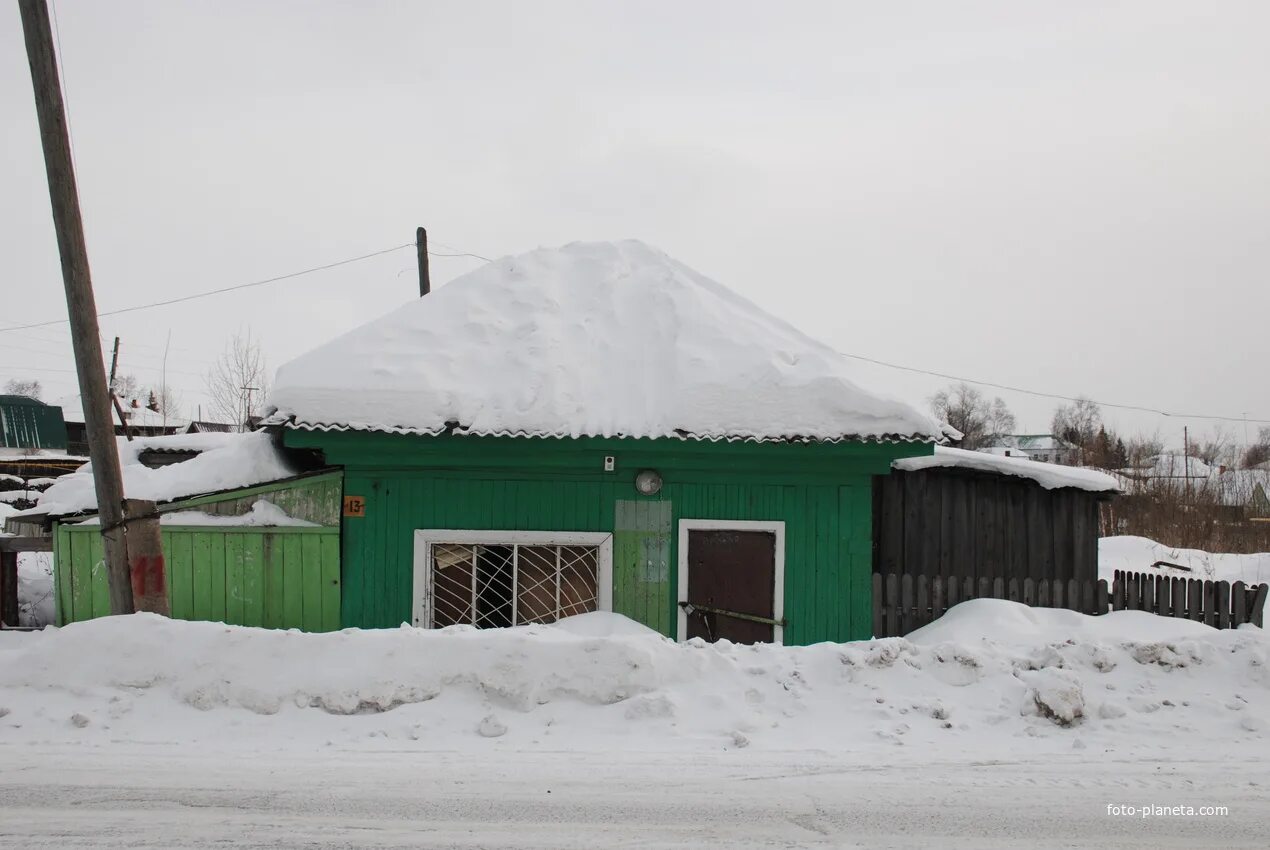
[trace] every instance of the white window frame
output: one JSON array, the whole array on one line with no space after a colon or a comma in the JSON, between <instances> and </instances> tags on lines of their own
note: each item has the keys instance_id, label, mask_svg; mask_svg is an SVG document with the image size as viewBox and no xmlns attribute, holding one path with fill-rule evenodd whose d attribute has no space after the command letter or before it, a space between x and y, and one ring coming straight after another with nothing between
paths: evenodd
<instances>
[{"instance_id":1,"label":"white window frame","mask_svg":"<svg viewBox=\"0 0 1270 850\"><path fill-rule=\"evenodd\" d=\"M597 611L612 611L612 534L604 532L513 531L455 529L421 529L414 532L413 593L412 617L415 627L430 628L431 618L430 614L431 546L438 544L481 545L562 546L597 546Z\"/></svg>"},{"instance_id":2,"label":"white window frame","mask_svg":"<svg viewBox=\"0 0 1270 850\"><path fill-rule=\"evenodd\" d=\"M780 622L784 617L785 548L785 521L738 521L703 519L680 519L678 530L678 603L687 602L689 570L688 554L689 532L695 530L732 530L770 532L775 536L775 554L773 604L773 619ZM678 619L677 638L681 642L687 640L688 618L682 605L677 604ZM773 644L783 644L783 626L773 625Z\"/></svg>"}]
</instances>

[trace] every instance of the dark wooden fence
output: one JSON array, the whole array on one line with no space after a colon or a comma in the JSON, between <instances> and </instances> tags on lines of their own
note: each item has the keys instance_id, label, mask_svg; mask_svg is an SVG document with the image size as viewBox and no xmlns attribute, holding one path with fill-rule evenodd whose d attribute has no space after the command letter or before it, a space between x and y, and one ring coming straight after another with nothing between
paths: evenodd
<instances>
[{"instance_id":1,"label":"dark wooden fence","mask_svg":"<svg viewBox=\"0 0 1270 850\"><path fill-rule=\"evenodd\" d=\"M1203 580L1116 570L1111 593L1113 610L1141 610L1160 615L1194 620L1219 628L1234 628L1246 622L1262 627L1268 586L1264 584L1248 586L1242 581L1234 582Z\"/></svg>"},{"instance_id":2,"label":"dark wooden fence","mask_svg":"<svg viewBox=\"0 0 1270 850\"><path fill-rule=\"evenodd\" d=\"M901 636L930 623L958 603L977 598L1005 599L1036 607L1063 608L1095 616L1113 610L1142 610L1165 616L1193 619L1222 629L1248 622L1261 626L1268 585L1247 586L1242 582L1230 583L1117 572L1111 588L1105 580L989 578L957 577L935 577L873 573L873 632L876 637Z\"/></svg>"}]
</instances>

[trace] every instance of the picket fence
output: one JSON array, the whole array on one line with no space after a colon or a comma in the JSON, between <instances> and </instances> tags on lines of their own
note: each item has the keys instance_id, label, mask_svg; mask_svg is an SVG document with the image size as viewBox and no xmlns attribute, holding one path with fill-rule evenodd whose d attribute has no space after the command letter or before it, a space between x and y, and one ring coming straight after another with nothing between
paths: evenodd
<instances>
[{"instance_id":1,"label":"picket fence","mask_svg":"<svg viewBox=\"0 0 1270 850\"><path fill-rule=\"evenodd\" d=\"M948 576L935 577L873 573L873 634L877 637L902 636L935 620L958 603L977 598L1004 599L1035 607L1063 608L1097 616L1113 610L1143 610L1159 615L1196 620L1220 628L1231 628L1247 622L1262 626L1267 584L1249 586L1242 582L1208 581L1116 571L1111 587L1106 580L1058 580Z\"/></svg>"}]
</instances>

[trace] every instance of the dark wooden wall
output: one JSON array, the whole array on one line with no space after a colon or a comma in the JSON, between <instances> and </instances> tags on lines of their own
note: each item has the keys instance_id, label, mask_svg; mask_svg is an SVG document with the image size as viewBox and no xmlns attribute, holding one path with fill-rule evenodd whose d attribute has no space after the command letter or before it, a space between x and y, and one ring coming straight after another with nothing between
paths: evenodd
<instances>
[{"instance_id":1,"label":"dark wooden wall","mask_svg":"<svg viewBox=\"0 0 1270 850\"><path fill-rule=\"evenodd\" d=\"M942 467L910 472L897 471L874 478L874 572L919 576L1097 580L1098 503L1107 496L1071 488L1048 490L1027 479Z\"/></svg>"}]
</instances>

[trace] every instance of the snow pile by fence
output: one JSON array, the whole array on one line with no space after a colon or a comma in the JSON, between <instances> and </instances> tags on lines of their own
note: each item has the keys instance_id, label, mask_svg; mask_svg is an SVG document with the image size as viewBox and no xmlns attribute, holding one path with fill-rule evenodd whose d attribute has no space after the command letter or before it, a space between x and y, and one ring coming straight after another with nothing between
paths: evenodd
<instances>
[{"instance_id":1,"label":"snow pile by fence","mask_svg":"<svg viewBox=\"0 0 1270 850\"><path fill-rule=\"evenodd\" d=\"M1201 625L1128 612L1098 618L977 599L908 638L803 647L675 644L615 615L600 614L554 626L482 631L459 626L437 632L412 629L305 634L171 621L148 615L104 619L39 633L0 635L0 741L133 741L219 747L378 747L428 750L491 747L562 750L719 750L741 747L899 753L1007 755L1098 747L1142 757L1184 744L1188 753L1218 749L1266 752L1270 734L1263 708L1270 696L1270 640L1257 628L1220 632Z\"/></svg>"},{"instance_id":2,"label":"snow pile by fence","mask_svg":"<svg viewBox=\"0 0 1270 850\"><path fill-rule=\"evenodd\" d=\"M1199 550L1170 547L1147 538L1133 536L1103 537L1099 542L1099 576L1110 582L1118 570L1196 579L1233 582L1242 581L1248 584L1270 583L1270 553L1238 554L1211 553ZM1181 569L1171 566L1153 567L1158 561L1190 569Z\"/></svg>"}]
</instances>

